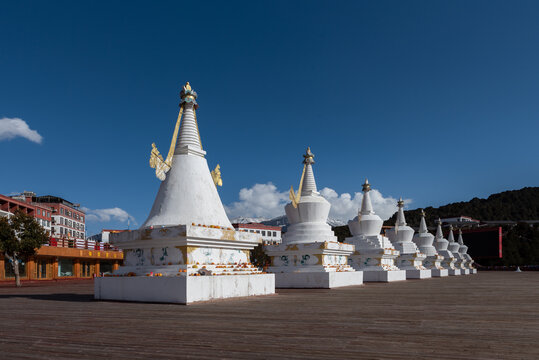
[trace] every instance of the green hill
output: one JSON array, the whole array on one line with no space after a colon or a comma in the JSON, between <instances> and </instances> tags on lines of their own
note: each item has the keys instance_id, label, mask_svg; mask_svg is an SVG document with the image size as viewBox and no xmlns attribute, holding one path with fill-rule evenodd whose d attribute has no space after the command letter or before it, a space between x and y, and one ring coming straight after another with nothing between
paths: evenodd
<instances>
[{"instance_id":1,"label":"green hill","mask_svg":"<svg viewBox=\"0 0 539 360\"><path fill-rule=\"evenodd\" d=\"M470 201L453 203L436 208L430 207L425 208L427 224L432 226L437 218L443 218L456 217L462 215L485 221L494 220L510 220L514 221L525 220L539 220L539 187L526 187L518 190L507 191L490 195L487 199L474 198ZM412 227L419 226L420 216L421 209L404 211L407 223ZM394 225L396 218L396 212L391 218L385 221L384 225Z\"/></svg>"}]
</instances>

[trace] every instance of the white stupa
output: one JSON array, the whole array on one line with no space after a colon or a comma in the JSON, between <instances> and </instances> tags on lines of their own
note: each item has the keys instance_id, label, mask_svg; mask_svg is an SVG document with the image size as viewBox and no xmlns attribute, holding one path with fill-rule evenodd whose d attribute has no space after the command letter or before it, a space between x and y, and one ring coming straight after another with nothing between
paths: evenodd
<instances>
[{"instance_id":1,"label":"white stupa","mask_svg":"<svg viewBox=\"0 0 539 360\"><path fill-rule=\"evenodd\" d=\"M466 266L466 259L459 251L460 247L459 243L455 241L453 231L453 227L450 223L449 227L448 242L449 242L448 246L448 250L452 253L455 258L455 267L460 270L461 275L465 275L469 274L469 270Z\"/></svg>"},{"instance_id":2,"label":"white stupa","mask_svg":"<svg viewBox=\"0 0 539 360\"><path fill-rule=\"evenodd\" d=\"M227 217L216 188L216 184L222 184L218 167L211 174L202 147L196 117L197 95L187 82L181 93L180 111L168 155L164 160L153 143L149 165L155 169L157 176L162 182L149 216L140 229L111 235L110 242L124 251L124 264L109 277L97 278L95 282L95 299L101 299L154 302L188 303L219 298L271 294L275 292L274 274L264 274L250 263L250 251L262 241L259 234L235 231Z\"/></svg>"},{"instance_id":3,"label":"white stupa","mask_svg":"<svg viewBox=\"0 0 539 360\"><path fill-rule=\"evenodd\" d=\"M440 219L438 219L437 224L437 230L435 238L434 245L439 255L443 256L444 258L442 262L442 267L448 270L449 275L461 275L460 269L457 269L454 264L456 259L455 258L451 251L448 250L448 246L449 244L448 240L444 238L441 225L442 224Z\"/></svg>"},{"instance_id":4,"label":"white stupa","mask_svg":"<svg viewBox=\"0 0 539 360\"><path fill-rule=\"evenodd\" d=\"M386 282L406 280L406 272L398 268L395 264L395 258L399 255L399 251L395 249L387 237L381 235L381 231L383 224L383 220L374 212L370 197L370 192L371 188L367 179L363 185L363 196L361 208L357 217L347 223L353 237L346 238L345 242L355 245L355 252L349 257L349 263L357 270L363 271L364 277L364 281Z\"/></svg>"},{"instance_id":5,"label":"white stupa","mask_svg":"<svg viewBox=\"0 0 539 360\"><path fill-rule=\"evenodd\" d=\"M464 274L472 274L474 269L472 265L474 261L473 260L469 254L467 254L468 248L463 242L462 231L461 227L458 230L458 238L457 243L459 244L459 248L458 251L460 255L463 259L463 266L465 270Z\"/></svg>"},{"instance_id":6,"label":"white stupa","mask_svg":"<svg viewBox=\"0 0 539 360\"><path fill-rule=\"evenodd\" d=\"M271 265L267 270L275 274L276 287L283 288L329 288L353 285L361 285L363 281L363 274L348 265L348 256L354 252L353 245L338 242L336 237L327 222L328 215L330 210L330 203L320 195L317 189L312 167L314 163L314 156L308 148L303 160L303 171L297 195L291 187L290 194L291 203L284 206L289 223L287 232L283 235L281 244L266 246L266 253L271 257Z\"/></svg>"},{"instance_id":7,"label":"white stupa","mask_svg":"<svg viewBox=\"0 0 539 360\"><path fill-rule=\"evenodd\" d=\"M422 209L421 214L420 226L418 232L413 236L413 241L417 246L420 252L426 255L426 259L422 262L424 267L431 270L432 277L439 277L448 276L448 270L443 268L441 264L444 256L439 255L435 247L433 246L434 236L430 233L428 231L425 219L425 213Z\"/></svg>"},{"instance_id":8,"label":"white stupa","mask_svg":"<svg viewBox=\"0 0 539 360\"><path fill-rule=\"evenodd\" d=\"M475 274L477 273L477 269L473 266L474 261L471 257L467 252L469 247L464 244L462 235L462 231L459 227L459 233L458 242L460 246L459 251L466 259L467 261L466 265L468 269L469 269L471 274Z\"/></svg>"},{"instance_id":9,"label":"white stupa","mask_svg":"<svg viewBox=\"0 0 539 360\"><path fill-rule=\"evenodd\" d=\"M423 266L423 261L426 257L426 255L420 252L416 245L412 240L414 235L414 230L406 224L404 213L404 202L401 197L398 202L398 212L395 227L386 232L395 249L399 250L400 254L396 261L396 265L401 269L406 271L406 277L409 279L416 279L431 278L431 271Z\"/></svg>"}]
</instances>

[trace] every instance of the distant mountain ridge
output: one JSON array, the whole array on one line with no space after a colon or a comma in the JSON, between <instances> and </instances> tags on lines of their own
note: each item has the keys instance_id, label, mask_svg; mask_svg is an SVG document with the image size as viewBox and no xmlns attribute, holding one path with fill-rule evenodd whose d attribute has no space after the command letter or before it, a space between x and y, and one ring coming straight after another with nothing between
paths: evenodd
<instances>
[{"instance_id":1,"label":"distant mountain ridge","mask_svg":"<svg viewBox=\"0 0 539 360\"><path fill-rule=\"evenodd\" d=\"M469 216L476 219L484 221L507 220L517 221L522 220L539 220L539 187L526 187L519 190L504 191L504 192L492 194L487 199L474 198L470 201L453 203L436 208L430 207L424 208L427 222L431 227L436 219L462 216ZM406 222L411 226L419 226L421 209L405 210ZM385 221L383 225L394 226L396 219L396 212L392 217Z\"/></svg>"},{"instance_id":2,"label":"distant mountain ridge","mask_svg":"<svg viewBox=\"0 0 539 360\"><path fill-rule=\"evenodd\" d=\"M265 225L274 226L282 226L285 232L289 224L288 220L285 214L271 219L260 218L254 217L255 218L247 217L239 217L229 220L233 223L238 223L242 224L249 223L261 223ZM332 226L332 227L345 225L346 223L340 219L328 218L327 221L328 225Z\"/></svg>"}]
</instances>

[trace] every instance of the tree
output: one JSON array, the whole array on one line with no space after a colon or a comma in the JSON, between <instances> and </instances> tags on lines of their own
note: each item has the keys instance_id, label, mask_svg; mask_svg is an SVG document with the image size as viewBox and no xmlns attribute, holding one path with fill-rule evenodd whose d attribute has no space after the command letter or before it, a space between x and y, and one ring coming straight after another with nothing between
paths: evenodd
<instances>
[{"instance_id":1,"label":"tree","mask_svg":"<svg viewBox=\"0 0 539 360\"><path fill-rule=\"evenodd\" d=\"M265 251L264 244L258 244L250 253L250 259L251 263L260 268L263 268L269 265L271 261L271 258L267 255Z\"/></svg>"},{"instance_id":2,"label":"tree","mask_svg":"<svg viewBox=\"0 0 539 360\"><path fill-rule=\"evenodd\" d=\"M19 268L20 261L25 261L30 257L34 255L39 248L49 240L49 235L33 217L22 212L18 211L9 219L5 217L0 217L0 250L12 265L15 276L16 286L21 287Z\"/></svg>"}]
</instances>

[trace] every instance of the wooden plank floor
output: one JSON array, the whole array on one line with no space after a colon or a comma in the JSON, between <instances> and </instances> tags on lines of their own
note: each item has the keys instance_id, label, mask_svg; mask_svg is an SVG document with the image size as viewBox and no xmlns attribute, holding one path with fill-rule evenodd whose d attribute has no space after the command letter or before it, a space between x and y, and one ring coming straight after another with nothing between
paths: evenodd
<instances>
[{"instance_id":1,"label":"wooden plank floor","mask_svg":"<svg viewBox=\"0 0 539 360\"><path fill-rule=\"evenodd\" d=\"M278 295L272 296L225 300L184 306L180 305L109 302L93 301L93 287L92 282L29 284L20 289L0 286L0 358L25 358L32 359L55 358L75 359L94 358L122 359L179 358L215 359L226 358L304 358L429 359L539 359L539 272L484 272L476 275L418 280L385 284L380 283L330 290L278 290Z\"/></svg>"}]
</instances>

